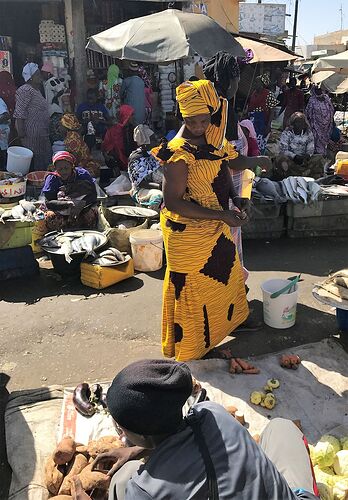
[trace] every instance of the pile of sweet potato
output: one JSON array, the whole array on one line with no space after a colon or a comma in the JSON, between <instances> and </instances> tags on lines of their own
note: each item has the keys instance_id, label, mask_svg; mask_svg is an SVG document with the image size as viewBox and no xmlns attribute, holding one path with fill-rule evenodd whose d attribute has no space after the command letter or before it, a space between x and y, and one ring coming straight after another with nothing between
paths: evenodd
<instances>
[{"instance_id":1,"label":"pile of sweet potato","mask_svg":"<svg viewBox=\"0 0 348 500\"><path fill-rule=\"evenodd\" d=\"M71 478L77 475L80 480L83 488L87 493L98 490L99 494L99 498L106 497L109 486L110 479L105 472L97 471L92 471L92 465L95 458L101 453L107 452L114 448L118 448L123 446L122 442L117 436L105 436L96 441L92 441L86 446L78 444L70 437L65 437L57 446L52 455L47 461L45 471L45 482L48 490L55 500L66 500L71 499Z\"/></svg>"}]
</instances>

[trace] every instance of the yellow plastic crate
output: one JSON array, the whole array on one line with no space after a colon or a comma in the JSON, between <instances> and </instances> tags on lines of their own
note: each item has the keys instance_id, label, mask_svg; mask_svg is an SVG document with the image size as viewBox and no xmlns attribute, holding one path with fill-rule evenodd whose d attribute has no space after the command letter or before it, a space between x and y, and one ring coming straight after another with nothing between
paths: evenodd
<instances>
[{"instance_id":1,"label":"yellow plastic crate","mask_svg":"<svg viewBox=\"0 0 348 500\"><path fill-rule=\"evenodd\" d=\"M134 268L133 259L131 259L127 262L113 267L104 267L87 263L81 263L81 282L87 286L96 289L103 289L134 276Z\"/></svg>"}]
</instances>

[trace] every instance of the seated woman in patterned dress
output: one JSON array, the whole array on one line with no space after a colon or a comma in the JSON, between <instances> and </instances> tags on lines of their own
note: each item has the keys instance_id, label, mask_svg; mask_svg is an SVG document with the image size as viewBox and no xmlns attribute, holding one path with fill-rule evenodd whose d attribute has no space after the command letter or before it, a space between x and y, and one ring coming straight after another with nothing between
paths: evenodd
<instances>
[{"instance_id":1,"label":"seated woman in patterned dress","mask_svg":"<svg viewBox=\"0 0 348 500\"><path fill-rule=\"evenodd\" d=\"M49 173L46 177L44 186L42 190L42 194L45 198L45 204L44 208L45 216L45 220L41 222L44 227L40 228L43 234L50 231L70 229L96 229L98 219L97 202L97 194L94 180L88 172L83 168L76 166L76 161L73 155L65 151L62 151L55 154L53 158L53 163L55 171Z\"/></svg>"},{"instance_id":2,"label":"seated woman in patterned dress","mask_svg":"<svg viewBox=\"0 0 348 500\"><path fill-rule=\"evenodd\" d=\"M324 168L326 161L322 154L314 154L315 150L315 146L314 137L305 115L299 111L290 116L288 127L282 133L280 139L280 154L275 158L273 176L271 177L275 180L282 180L290 176L308 176L317 179L324 175Z\"/></svg>"}]
</instances>

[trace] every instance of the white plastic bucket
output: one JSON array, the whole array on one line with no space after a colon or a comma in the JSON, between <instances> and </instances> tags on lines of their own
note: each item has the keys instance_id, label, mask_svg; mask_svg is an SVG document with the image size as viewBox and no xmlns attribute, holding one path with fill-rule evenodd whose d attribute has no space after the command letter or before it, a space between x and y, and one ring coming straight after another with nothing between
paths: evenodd
<instances>
[{"instance_id":1,"label":"white plastic bucket","mask_svg":"<svg viewBox=\"0 0 348 500\"><path fill-rule=\"evenodd\" d=\"M130 241L135 270L146 272L156 271L162 268L163 262L163 236L161 232L157 230L145 229L133 232L130 236Z\"/></svg>"},{"instance_id":2,"label":"white plastic bucket","mask_svg":"<svg viewBox=\"0 0 348 500\"><path fill-rule=\"evenodd\" d=\"M297 308L298 294L298 286L295 284L295 290L291 293L285 293L274 299L271 298L271 295L285 287L289 282L289 280L279 279L272 279L262 283L261 287L263 294L263 308L264 322L270 327L278 329L286 329L295 325Z\"/></svg>"},{"instance_id":3,"label":"white plastic bucket","mask_svg":"<svg viewBox=\"0 0 348 500\"><path fill-rule=\"evenodd\" d=\"M33 156L33 152L29 149L23 147L17 146L12 146L7 149L7 171L13 173L25 175L29 172L30 166Z\"/></svg>"}]
</instances>

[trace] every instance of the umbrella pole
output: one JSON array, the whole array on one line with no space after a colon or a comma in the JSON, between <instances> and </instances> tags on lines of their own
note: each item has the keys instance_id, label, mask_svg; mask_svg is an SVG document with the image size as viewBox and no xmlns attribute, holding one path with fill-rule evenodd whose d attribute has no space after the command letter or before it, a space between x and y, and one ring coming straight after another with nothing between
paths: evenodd
<instances>
[{"instance_id":1,"label":"umbrella pole","mask_svg":"<svg viewBox=\"0 0 348 500\"><path fill-rule=\"evenodd\" d=\"M247 107L247 106L251 92L253 84L254 84L255 76L257 69L258 65L258 61L255 65L254 73L252 78L250 84L249 88L248 93L245 100L242 113L244 114Z\"/></svg>"}]
</instances>

